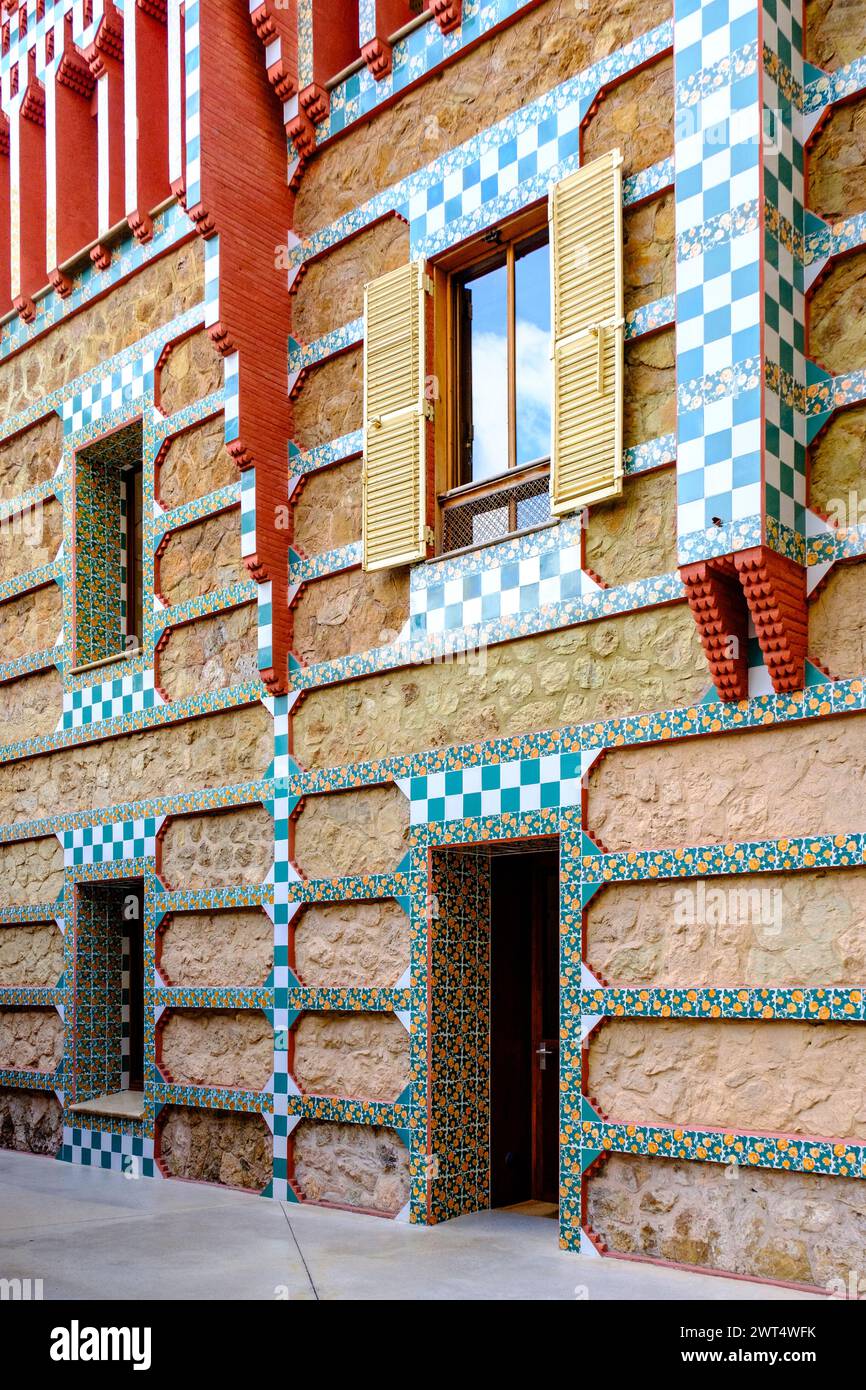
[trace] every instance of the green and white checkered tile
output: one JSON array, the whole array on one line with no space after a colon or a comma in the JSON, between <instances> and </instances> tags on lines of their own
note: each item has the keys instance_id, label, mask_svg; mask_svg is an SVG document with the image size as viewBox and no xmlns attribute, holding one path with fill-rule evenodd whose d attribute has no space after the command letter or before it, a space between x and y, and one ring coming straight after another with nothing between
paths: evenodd
<instances>
[{"instance_id":1,"label":"green and white checkered tile","mask_svg":"<svg viewBox=\"0 0 866 1390\"><path fill-rule=\"evenodd\" d=\"M165 816L142 818L134 821L100 824L59 832L58 837L63 847L65 865L69 867L92 864L110 863L131 859L154 856L156 836L165 818Z\"/></svg>"},{"instance_id":2,"label":"green and white checkered tile","mask_svg":"<svg viewBox=\"0 0 866 1390\"><path fill-rule=\"evenodd\" d=\"M59 731L83 728L102 721L144 711L166 703L154 686L154 672L149 670L129 676L117 678L75 691L64 693L62 717L57 727Z\"/></svg>"},{"instance_id":3,"label":"green and white checkered tile","mask_svg":"<svg viewBox=\"0 0 866 1390\"><path fill-rule=\"evenodd\" d=\"M580 804L582 764L581 753L566 753L494 763L484 763L460 770L440 771L398 780L397 784L410 801L410 824L419 824L514 813L518 814L546 808Z\"/></svg>"},{"instance_id":4,"label":"green and white checkered tile","mask_svg":"<svg viewBox=\"0 0 866 1390\"><path fill-rule=\"evenodd\" d=\"M154 1140L131 1135L64 1125L62 1147L57 1157L62 1161L127 1174L131 1177L162 1177L161 1173L154 1160Z\"/></svg>"}]
</instances>

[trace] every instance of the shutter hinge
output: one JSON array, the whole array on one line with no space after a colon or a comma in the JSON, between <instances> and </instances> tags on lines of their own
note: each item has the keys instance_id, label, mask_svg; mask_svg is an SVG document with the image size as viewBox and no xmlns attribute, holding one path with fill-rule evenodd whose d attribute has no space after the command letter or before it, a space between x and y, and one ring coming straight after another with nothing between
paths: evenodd
<instances>
[{"instance_id":1,"label":"shutter hinge","mask_svg":"<svg viewBox=\"0 0 866 1390\"><path fill-rule=\"evenodd\" d=\"M422 280L422 287L425 293L432 296L434 292L434 286L432 278L424 273Z\"/></svg>"},{"instance_id":2,"label":"shutter hinge","mask_svg":"<svg viewBox=\"0 0 866 1390\"><path fill-rule=\"evenodd\" d=\"M423 407L423 413L426 419L433 421L435 417L434 412L434 407L432 402L425 400Z\"/></svg>"},{"instance_id":3,"label":"shutter hinge","mask_svg":"<svg viewBox=\"0 0 866 1390\"><path fill-rule=\"evenodd\" d=\"M424 541L426 545L431 547L435 546L435 534L433 528L428 525L424 529Z\"/></svg>"}]
</instances>

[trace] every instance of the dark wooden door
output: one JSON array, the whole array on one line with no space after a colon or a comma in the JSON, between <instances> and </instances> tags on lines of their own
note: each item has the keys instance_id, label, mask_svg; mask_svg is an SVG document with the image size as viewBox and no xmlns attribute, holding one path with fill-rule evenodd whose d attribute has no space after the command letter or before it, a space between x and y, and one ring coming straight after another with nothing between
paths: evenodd
<instances>
[{"instance_id":1,"label":"dark wooden door","mask_svg":"<svg viewBox=\"0 0 866 1390\"><path fill-rule=\"evenodd\" d=\"M491 936L491 1205L504 1207L532 1199L556 1202L558 1189L558 1105L559 1087L558 1006L559 871L556 851L494 857L492 868Z\"/></svg>"}]
</instances>

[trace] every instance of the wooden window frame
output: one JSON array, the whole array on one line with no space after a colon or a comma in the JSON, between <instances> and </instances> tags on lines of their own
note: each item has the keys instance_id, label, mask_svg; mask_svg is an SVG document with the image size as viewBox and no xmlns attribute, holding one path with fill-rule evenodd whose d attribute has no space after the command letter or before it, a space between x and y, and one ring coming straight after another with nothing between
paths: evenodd
<instances>
[{"instance_id":1,"label":"wooden window frame","mask_svg":"<svg viewBox=\"0 0 866 1390\"><path fill-rule=\"evenodd\" d=\"M534 460L519 466L516 462L517 435L516 424L517 385L515 315L515 279L516 251L537 236L541 245L549 238L548 202L547 197L505 221L474 236L435 260L431 268L435 289L434 372L440 387L435 448L436 487L438 504L436 510L436 553L442 554L443 514L449 500L484 495L513 485L517 477L549 472L549 460ZM461 438L466 377L462 369L462 355L467 351L462 339L458 294L464 277L471 271L482 272L487 263L492 268L504 255L507 268L508 374L508 464L500 473L480 481L463 478L465 445ZM518 534L515 503L509 503L509 534Z\"/></svg>"}]
</instances>

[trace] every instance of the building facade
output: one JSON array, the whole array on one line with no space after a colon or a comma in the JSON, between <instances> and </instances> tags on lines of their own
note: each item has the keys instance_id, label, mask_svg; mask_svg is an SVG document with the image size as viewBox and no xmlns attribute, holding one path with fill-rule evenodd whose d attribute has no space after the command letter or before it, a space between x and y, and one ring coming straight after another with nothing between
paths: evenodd
<instances>
[{"instance_id":1,"label":"building facade","mask_svg":"<svg viewBox=\"0 0 866 1390\"><path fill-rule=\"evenodd\" d=\"M866 0L186 0L2 0L0 101L0 1144L146 1179L181 1177L428 1224L493 1205L557 1203L564 1249L657 1260L821 1288L849 1288L866 1243L866 866L864 645L866 524Z\"/></svg>"}]
</instances>

